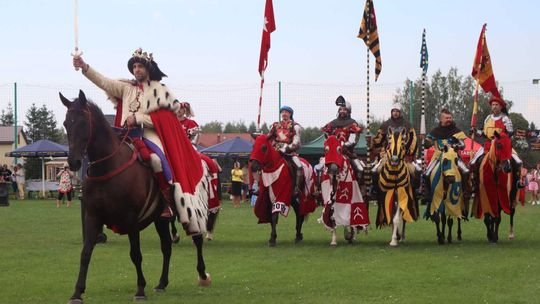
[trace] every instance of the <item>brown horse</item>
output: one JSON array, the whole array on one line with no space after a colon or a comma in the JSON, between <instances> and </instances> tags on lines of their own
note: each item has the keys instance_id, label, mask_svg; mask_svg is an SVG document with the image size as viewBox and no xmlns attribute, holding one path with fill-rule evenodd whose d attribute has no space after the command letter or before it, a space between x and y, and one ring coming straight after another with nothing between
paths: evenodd
<instances>
[{"instance_id":1,"label":"brown horse","mask_svg":"<svg viewBox=\"0 0 540 304\"><path fill-rule=\"evenodd\" d=\"M64 123L67 133L69 148L68 163L71 171L80 170L83 156L86 153L89 160L88 176L83 184L83 196L85 201L84 238L84 245L81 253L79 274L74 293L71 297L69 303L82 303L81 295L85 292L88 267L98 234L104 225L122 234L128 234L130 243L130 257L135 266L137 274L137 291L134 297L137 300L146 299L145 290L146 282L141 268L142 258L140 247L140 231L153 222L160 238L163 257L162 273L158 284L153 290L163 292L168 284L169 263L171 254L171 238L168 226L169 221L159 217L165 203L149 167L137 160L137 153L126 144L125 137L122 141L114 135L109 124L100 109L93 103L87 100L84 93L80 90L79 97L72 102L60 94L61 101L68 108ZM197 249L197 268L200 285L209 285L210 277L205 271L205 265L202 253L203 240L201 235L191 236Z\"/></svg>"}]
</instances>

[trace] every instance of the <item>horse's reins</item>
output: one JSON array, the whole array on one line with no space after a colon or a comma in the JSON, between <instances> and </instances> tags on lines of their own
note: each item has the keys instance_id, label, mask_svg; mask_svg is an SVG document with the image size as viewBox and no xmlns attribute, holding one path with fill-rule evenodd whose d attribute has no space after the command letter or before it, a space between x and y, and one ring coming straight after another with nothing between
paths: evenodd
<instances>
[{"instance_id":1,"label":"horse's reins","mask_svg":"<svg viewBox=\"0 0 540 304\"><path fill-rule=\"evenodd\" d=\"M129 134L130 128L128 127L121 141L114 151L108 155L93 162L89 162L86 174L86 179L94 181L104 181L109 179L119 174L129 167L134 163L137 158L136 150L133 150L130 160L118 168L112 171L107 174L100 176L90 176L89 173L91 166L104 161L114 156L118 153L125 142ZM86 155L89 144L90 144L93 136L92 127L92 117L91 112L87 106L84 111L88 115L89 127L89 137L86 143L85 147L83 151ZM71 112L71 109L67 110Z\"/></svg>"}]
</instances>

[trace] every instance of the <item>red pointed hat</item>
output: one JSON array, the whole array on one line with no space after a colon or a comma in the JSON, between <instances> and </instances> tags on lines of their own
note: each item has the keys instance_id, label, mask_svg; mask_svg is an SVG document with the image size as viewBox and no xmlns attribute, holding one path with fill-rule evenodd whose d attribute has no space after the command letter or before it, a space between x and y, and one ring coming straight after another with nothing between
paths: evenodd
<instances>
[{"instance_id":1,"label":"red pointed hat","mask_svg":"<svg viewBox=\"0 0 540 304\"><path fill-rule=\"evenodd\" d=\"M506 108L507 106L506 102L501 98L499 97L493 96L489 99L488 103L491 105L492 102L497 102L503 107L501 108Z\"/></svg>"}]
</instances>

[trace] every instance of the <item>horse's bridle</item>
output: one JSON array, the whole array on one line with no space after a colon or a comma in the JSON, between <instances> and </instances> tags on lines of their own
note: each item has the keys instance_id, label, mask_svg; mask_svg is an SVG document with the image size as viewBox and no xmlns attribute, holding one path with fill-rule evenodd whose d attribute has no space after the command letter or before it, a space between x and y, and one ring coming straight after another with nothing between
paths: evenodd
<instances>
[{"instance_id":1,"label":"horse's bridle","mask_svg":"<svg viewBox=\"0 0 540 304\"><path fill-rule=\"evenodd\" d=\"M113 176L118 174L124 170L132 164L136 158L137 153L134 151L132 157L129 162L120 168L104 176L99 176L93 177L88 174L89 170L90 170L91 166L104 161L111 158L119 152L124 142L125 143L131 128L128 127L121 141L114 151L108 155L95 161L89 162L87 170L87 178L92 179L101 180L105 180ZM89 130L89 134L88 139L83 150L83 154L87 154L87 150L93 136L92 127L92 115L90 110L87 105L83 111L87 114L88 118ZM68 109L68 112L76 110Z\"/></svg>"}]
</instances>

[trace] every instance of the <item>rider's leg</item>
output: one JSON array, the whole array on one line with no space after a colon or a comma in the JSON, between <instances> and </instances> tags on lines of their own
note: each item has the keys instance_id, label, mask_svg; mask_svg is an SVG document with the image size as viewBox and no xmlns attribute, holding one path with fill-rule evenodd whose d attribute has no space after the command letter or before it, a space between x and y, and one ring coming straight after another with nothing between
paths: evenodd
<instances>
[{"instance_id":1,"label":"rider's leg","mask_svg":"<svg viewBox=\"0 0 540 304\"><path fill-rule=\"evenodd\" d=\"M357 180L362 180L363 176L363 171L364 169L360 160L356 158L352 159L350 159L350 162L355 173L357 177Z\"/></svg>"},{"instance_id":2,"label":"rider's leg","mask_svg":"<svg viewBox=\"0 0 540 304\"><path fill-rule=\"evenodd\" d=\"M432 172L435 167L439 162L439 158L436 158L431 161L426 170L426 172L424 176L424 186L425 184L424 191L424 198L431 198L432 192L431 194L431 189L430 176Z\"/></svg>"},{"instance_id":3,"label":"rider's leg","mask_svg":"<svg viewBox=\"0 0 540 304\"><path fill-rule=\"evenodd\" d=\"M164 174L162 165L161 160L157 154L153 153L150 156L150 165L153 171L156 178L164 200L167 203L162 212L161 217L170 217L172 216L173 196L171 185L167 179Z\"/></svg>"},{"instance_id":4,"label":"rider's leg","mask_svg":"<svg viewBox=\"0 0 540 304\"><path fill-rule=\"evenodd\" d=\"M295 191L298 195L301 191L301 184L304 175L303 168L302 164L298 156L294 155L293 154L292 159L293 163L296 170L296 187Z\"/></svg>"}]
</instances>

